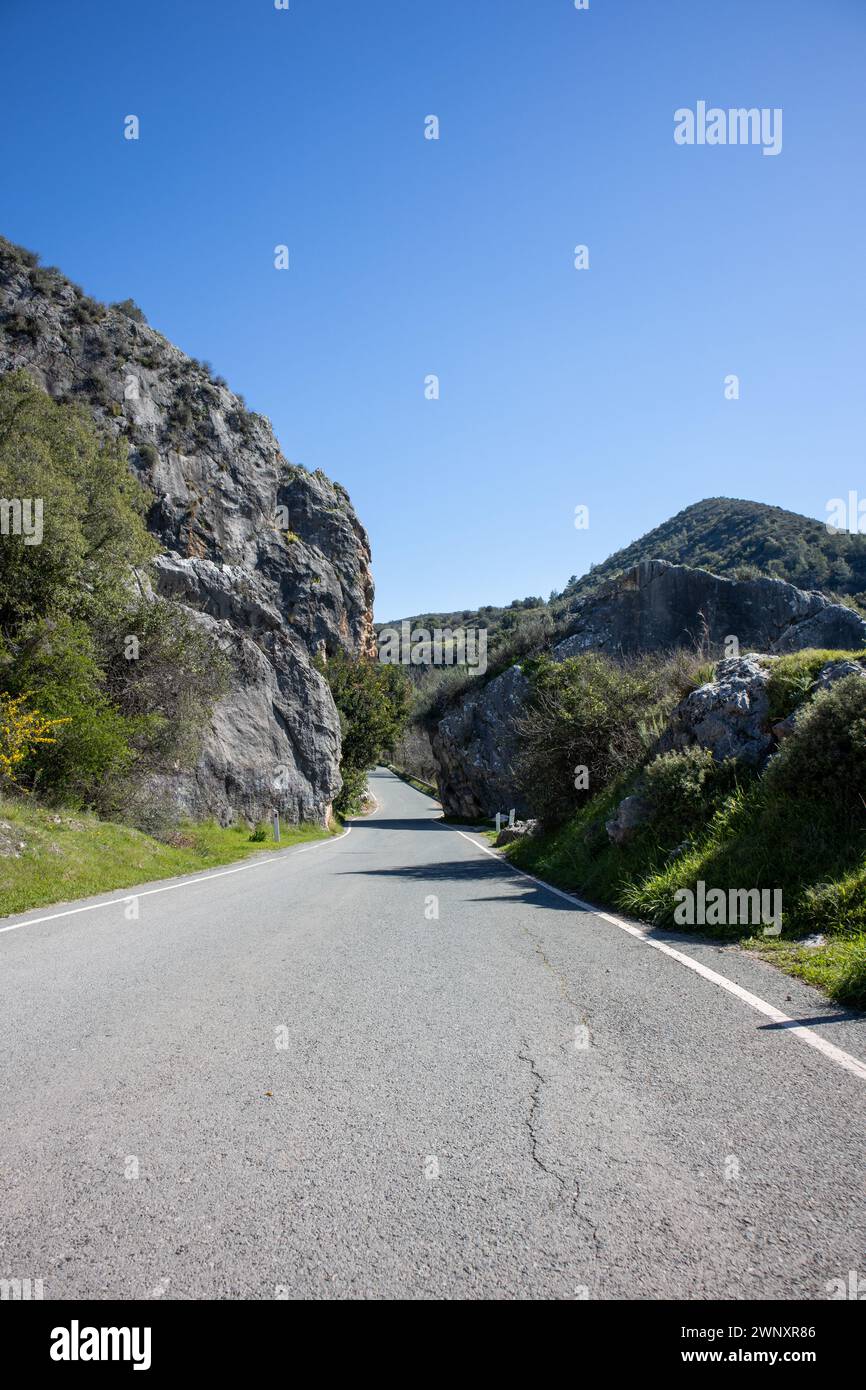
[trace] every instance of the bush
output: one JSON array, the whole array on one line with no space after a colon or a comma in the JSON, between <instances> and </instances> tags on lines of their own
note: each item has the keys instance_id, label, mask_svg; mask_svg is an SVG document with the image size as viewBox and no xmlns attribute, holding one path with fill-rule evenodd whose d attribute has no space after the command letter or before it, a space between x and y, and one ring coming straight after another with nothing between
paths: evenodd
<instances>
[{"instance_id":1,"label":"bush","mask_svg":"<svg viewBox=\"0 0 866 1390\"><path fill-rule=\"evenodd\" d=\"M57 404L22 371L0 377L0 496L42 499L43 533L41 544L4 543L0 548L0 629L11 637L17 626L35 616L49 618L60 613L78 617L93 616L108 600L125 590L128 566L146 562L158 549L142 521L147 495L128 470L125 444L100 437L90 417L77 406Z\"/></svg>"},{"instance_id":2,"label":"bush","mask_svg":"<svg viewBox=\"0 0 866 1390\"><path fill-rule=\"evenodd\" d=\"M146 316L132 298L127 299L117 302L111 304L110 307L132 321L138 324L147 324Z\"/></svg>"},{"instance_id":3,"label":"bush","mask_svg":"<svg viewBox=\"0 0 866 1390\"><path fill-rule=\"evenodd\" d=\"M46 718L39 710L27 708L26 697L13 698L4 692L0 692L0 791L9 791L11 787L18 788L17 777L22 768L38 749L54 742L57 729L62 721Z\"/></svg>"},{"instance_id":4,"label":"bush","mask_svg":"<svg viewBox=\"0 0 866 1390\"><path fill-rule=\"evenodd\" d=\"M710 818L719 802L733 790L742 771L733 758L717 763L709 749L694 746L683 750L658 756L645 768L642 779L642 788L652 805L654 829L664 837L680 838L699 829Z\"/></svg>"},{"instance_id":5,"label":"bush","mask_svg":"<svg viewBox=\"0 0 866 1390\"><path fill-rule=\"evenodd\" d=\"M76 300L72 313L74 320L82 327L91 325L99 322L105 317L105 310L103 306L89 296L85 295Z\"/></svg>"},{"instance_id":6,"label":"bush","mask_svg":"<svg viewBox=\"0 0 866 1390\"><path fill-rule=\"evenodd\" d=\"M77 805L95 805L112 780L127 775L135 759L131 741L132 728L106 696L90 630L84 622L62 615L55 619L35 620L19 629L15 663L4 673L6 690L17 696L33 690L43 714L62 722L51 742L32 749L21 768L24 785Z\"/></svg>"},{"instance_id":7,"label":"bush","mask_svg":"<svg viewBox=\"0 0 866 1390\"><path fill-rule=\"evenodd\" d=\"M767 690L769 702L769 718L772 723L786 718L808 698L811 687L823 666L830 662L856 659L857 654L849 651L814 649L808 649L780 656L771 664Z\"/></svg>"},{"instance_id":8,"label":"bush","mask_svg":"<svg viewBox=\"0 0 866 1390\"><path fill-rule=\"evenodd\" d=\"M794 732L786 739L768 767L765 776L768 785L779 795L821 801L841 812L866 815L866 680L853 674L836 683L831 689L819 693L798 717Z\"/></svg>"},{"instance_id":9,"label":"bush","mask_svg":"<svg viewBox=\"0 0 866 1390\"><path fill-rule=\"evenodd\" d=\"M533 689L527 713L516 723L522 744L516 769L517 779L533 809L546 822L554 825L569 817L583 801L641 763L657 735L664 713L674 704L681 667L649 658L620 663L598 653L590 653L558 662L544 656L525 665ZM575 789L575 771L580 765L588 768L589 789Z\"/></svg>"},{"instance_id":10,"label":"bush","mask_svg":"<svg viewBox=\"0 0 866 1390\"><path fill-rule=\"evenodd\" d=\"M317 664L329 684L340 718L342 738L341 763L342 789L335 802L335 809L341 813L355 813L360 807L360 798L365 788L368 770L393 752L394 745L406 726L411 702L411 686L401 668L365 658L356 660L341 652Z\"/></svg>"},{"instance_id":11,"label":"bush","mask_svg":"<svg viewBox=\"0 0 866 1390\"><path fill-rule=\"evenodd\" d=\"M26 546L14 536L0 546L0 689L9 704L30 695L44 718L54 722L50 740L35 740L16 761L23 786L105 812L119 811L147 830L166 823L165 807L152 787L158 775L193 763L211 708L228 684L229 662L187 610L168 602L138 598L129 583L130 565L145 565L158 549L142 522L148 495L129 472L124 445L100 437L93 423L78 406L56 404L22 372L0 378L0 496L41 499L43 526L42 543Z\"/></svg>"},{"instance_id":12,"label":"bush","mask_svg":"<svg viewBox=\"0 0 866 1390\"><path fill-rule=\"evenodd\" d=\"M100 626L97 635L100 663L104 676L104 688L113 705L130 721L131 739L139 769L149 772L169 771L178 763L184 766L194 763L211 708L229 686L231 663L202 626L185 609L170 601L140 599L122 604Z\"/></svg>"}]
</instances>

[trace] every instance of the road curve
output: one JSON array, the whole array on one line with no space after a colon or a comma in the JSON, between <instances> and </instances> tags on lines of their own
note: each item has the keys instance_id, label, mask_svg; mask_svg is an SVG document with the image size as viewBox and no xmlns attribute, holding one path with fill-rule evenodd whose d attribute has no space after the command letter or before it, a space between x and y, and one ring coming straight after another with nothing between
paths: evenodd
<instances>
[{"instance_id":1,"label":"road curve","mask_svg":"<svg viewBox=\"0 0 866 1390\"><path fill-rule=\"evenodd\" d=\"M138 919L115 894L69 916L51 908L3 921L0 935L2 1278L43 1279L45 1298L828 1298L827 1282L866 1268L862 1080L713 982L508 868L439 820L436 805L383 770L370 779L381 808L340 839L258 861L243 872L200 876L138 899ZM759 962L709 943L678 946L861 1060L866 1060L866 1025Z\"/></svg>"}]
</instances>

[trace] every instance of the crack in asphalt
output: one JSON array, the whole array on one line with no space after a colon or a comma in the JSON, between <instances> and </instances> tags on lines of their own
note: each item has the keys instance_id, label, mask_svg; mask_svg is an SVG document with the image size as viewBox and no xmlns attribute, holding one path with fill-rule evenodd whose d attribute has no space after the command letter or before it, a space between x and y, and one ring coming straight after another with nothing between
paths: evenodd
<instances>
[{"instance_id":1,"label":"crack in asphalt","mask_svg":"<svg viewBox=\"0 0 866 1390\"><path fill-rule=\"evenodd\" d=\"M560 1173L546 1164L539 1152L539 1137L537 1131L537 1121L540 1111L540 1100L542 1088L548 1083L547 1078L539 1071L534 1058L530 1053L528 1041L524 1039L522 1044L523 1050L518 1053L518 1058L529 1065L533 1084L530 1099L529 1113L526 1117L525 1123L529 1136L530 1156L533 1162L547 1177L551 1178L558 1184L562 1198L569 1202L569 1180ZM580 1196L580 1181L574 1177L570 1198L571 1215L578 1216L577 1207Z\"/></svg>"}]
</instances>

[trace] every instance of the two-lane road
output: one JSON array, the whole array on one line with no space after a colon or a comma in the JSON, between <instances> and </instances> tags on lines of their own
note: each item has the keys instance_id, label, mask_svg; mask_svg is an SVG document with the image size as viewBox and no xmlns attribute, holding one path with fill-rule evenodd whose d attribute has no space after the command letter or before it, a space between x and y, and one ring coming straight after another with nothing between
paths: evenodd
<instances>
[{"instance_id":1,"label":"two-lane road","mask_svg":"<svg viewBox=\"0 0 866 1390\"><path fill-rule=\"evenodd\" d=\"M827 1281L866 1269L863 1128L866 1080L707 977L508 869L467 836L437 822L438 808L390 774L371 778L381 809L340 839L140 893L137 919L122 895L94 899L86 911L44 910L0 922L2 1020L0 1277L43 1279L45 1298L504 1297L827 1298ZM865 1024L744 955L694 943L682 949L857 1060L866 1061Z\"/></svg>"}]
</instances>

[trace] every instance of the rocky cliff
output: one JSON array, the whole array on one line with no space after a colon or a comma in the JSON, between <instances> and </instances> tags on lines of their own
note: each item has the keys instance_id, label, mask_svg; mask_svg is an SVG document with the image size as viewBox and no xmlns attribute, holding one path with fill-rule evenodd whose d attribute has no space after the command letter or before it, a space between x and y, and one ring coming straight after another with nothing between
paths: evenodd
<instances>
[{"instance_id":1,"label":"rocky cliff","mask_svg":"<svg viewBox=\"0 0 866 1390\"><path fill-rule=\"evenodd\" d=\"M618 657L685 647L718 651L733 636L742 650L777 654L814 647L859 651L866 649L866 621L852 610L816 592L806 592L777 579L738 580L725 578L702 570L649 559L606 585L596 596L583 602L576 611L572 632L552 650L553 659L562 660L593 649ZM514 783L514 764L519 741L518 724L530 688L519 666L513 666L483 687L470 691L438 724L432 742L439 770L439 793L447 814L476 818L514 807L523 816L533 809Z\"/></svg>"},{"instance_id":2,"label":"rocky cliff","mask_svg":"<svg viewBox=\"0 0 866 1390\"><path fill-rule=\"evenodd\" d=\"M39 267L32 255L0 239L0 371L24 367L56 399L83 402L103 426L127 440L131 467L155 497L147 523L164 547L149 581L158 597L184 604L232 657L233 689L217 706L195 771L177 774L170 789L180 807L189 814L258 819L276 805L288 819L322 820L339 788L340 723L327 684L312 665L313 656L345 649L354 654L373 651L371 556L367 537L341 485L285 461L268 419L254 413L204 364L191 359L148 325L132 301L107 308L95 302L56 271Z\"/></svg>"}]
</instances>

